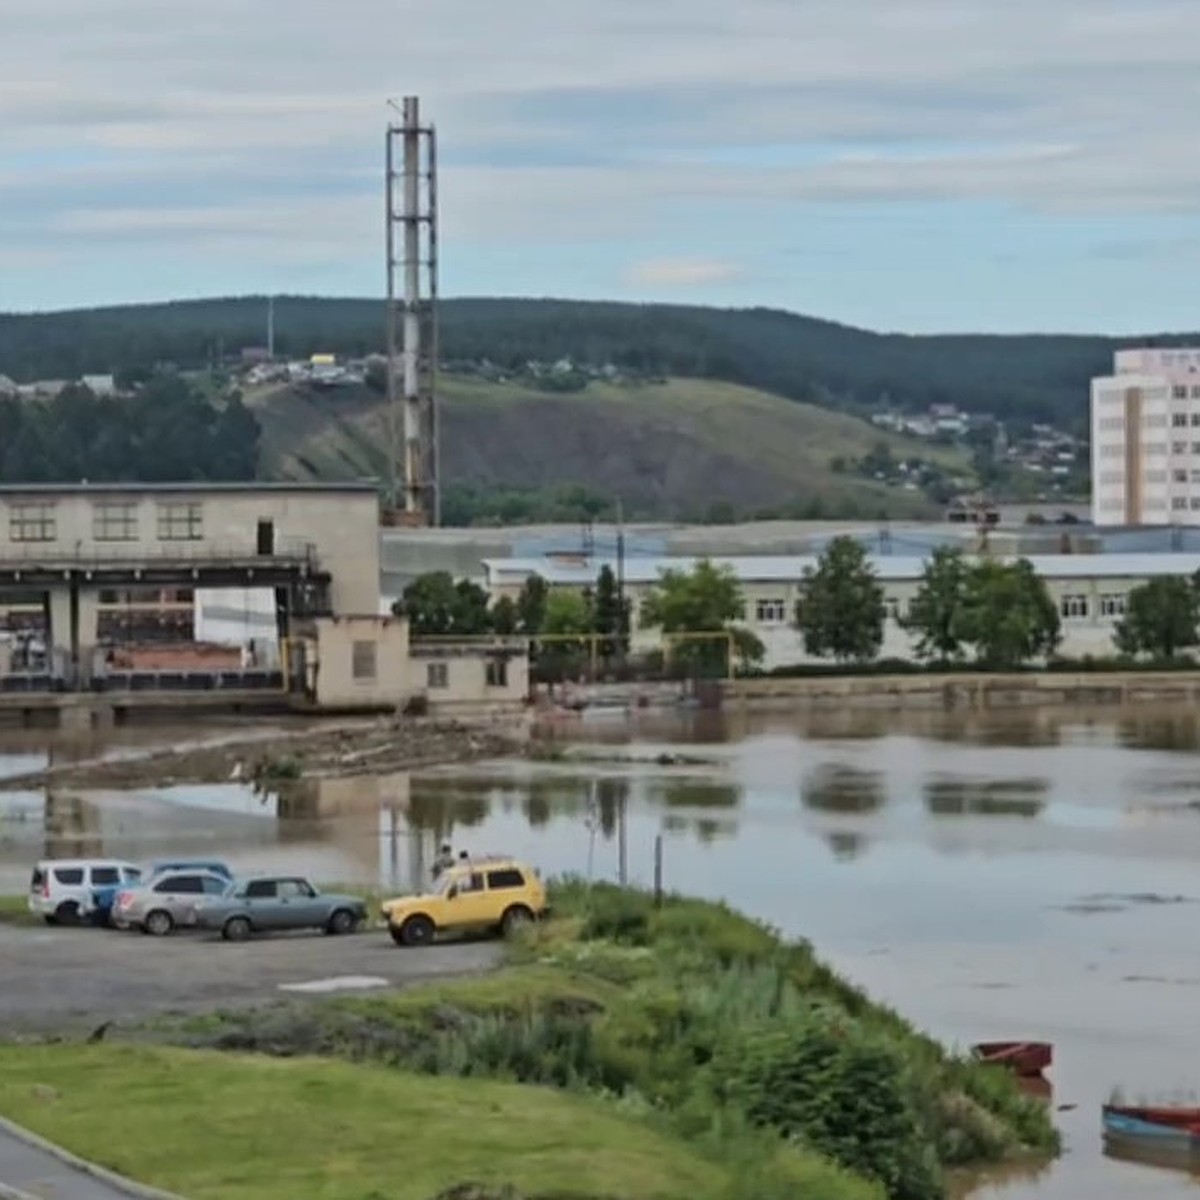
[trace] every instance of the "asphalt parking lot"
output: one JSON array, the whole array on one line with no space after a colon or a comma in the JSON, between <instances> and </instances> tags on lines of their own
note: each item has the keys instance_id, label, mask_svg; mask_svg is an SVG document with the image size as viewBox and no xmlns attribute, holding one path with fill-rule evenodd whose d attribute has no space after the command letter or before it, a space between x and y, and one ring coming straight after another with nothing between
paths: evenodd
<instances>
[{"instance_id":1,"label":"asphalt parking lot","mask_svg":"<svg viewBox=\"0 0 1200 1200\"><path fill-rule=\"evenodd\" d=\"M160 938L101 929L71 929L0 926L0 1031L41 1030L139 1020L159 1013L195 1011L257 1003L305 995L345 994L399 987L443 977L476 973L498 965L502 951L496 942L456 943L409 949L397 948L383 929L338 937L304 933L258 937L243 943L228 943L206 934L182 933Z\"/></svg>"}]
</instances>

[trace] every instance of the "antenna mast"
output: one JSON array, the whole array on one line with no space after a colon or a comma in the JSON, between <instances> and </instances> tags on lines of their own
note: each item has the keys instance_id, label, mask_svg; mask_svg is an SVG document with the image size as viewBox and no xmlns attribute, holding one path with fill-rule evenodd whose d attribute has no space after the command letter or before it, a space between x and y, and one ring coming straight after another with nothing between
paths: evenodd
<instances>
[{"instance_id":1,"label":"antenna mast","mask_svg":"<svg viewBox=\"0 0 1200 1200\"><path fill-rule=\"evenodd\" d=\"M418 97L403 98L400 123L389 122L386 139L387 365L389 503L393 510L403 509L399 521L412 525L439 525L441 504L439 435L436 390L438 352L437 319L437 237L436 134L433 125L421 125Z\"/></svg>"}]
</instances>

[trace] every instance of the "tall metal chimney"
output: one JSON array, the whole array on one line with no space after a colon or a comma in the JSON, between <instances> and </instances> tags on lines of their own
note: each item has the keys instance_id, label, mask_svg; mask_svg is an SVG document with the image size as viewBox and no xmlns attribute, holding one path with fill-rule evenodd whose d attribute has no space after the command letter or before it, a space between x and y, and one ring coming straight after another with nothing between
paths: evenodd
<instances>
[{"instance_id":1,"label":"tall metal chimney","mask_svg":"<svg viewBox=\"0 0 1200 1200\"><path fill-rule=\"evenodd\" d=\"M418 97L403 98L400 124L388 124L386 147L387 303L387 357L390 503L396 508L403 507L405 523L437 525L440 521L439 451L436 395L437 345L437 289L436 134L432 125L421 125Z\"/></svg>"}]
</instances>

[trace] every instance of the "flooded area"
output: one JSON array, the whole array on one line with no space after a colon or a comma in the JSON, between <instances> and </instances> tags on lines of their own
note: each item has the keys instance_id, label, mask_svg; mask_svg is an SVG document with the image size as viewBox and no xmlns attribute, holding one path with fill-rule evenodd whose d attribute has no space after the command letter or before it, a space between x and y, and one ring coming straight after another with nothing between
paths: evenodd
<instances>
[{"instance_id":1,"label":"flooded area","mask_svg":"<svg viewBox=\"0 0 1200 1200\"><path fill-rule=\"evenodd\" d=\"M1119 1087L1128 1101L1195 1098L1200 1091L1194 1032L1200 986L1200 725L1193 714L1141 709L970 714L824 713L744 718L698 713L627 725L617 719L570 727L558 736L587 746L590 763L503 761L423 772L304 782L278 795L258 795L238 781L121 792L0 792L0 892L19 892L37 855L104 854L141 860L169 853L220 854L242 869L299 869L319 879L402 889L423 877L439 841L475 851L506 850L529 858L544 871L650 883L656 836L664 837L664 879L670 889L720 898L815 944L824 957L880 999L948 1043L1026 1037L1055 1043L1052 1094L1067 1153L1044 1171L976 1183L975 1200L1114 1200L1118 1197L1193 1197L1198 1184L1184 1173L1107 1159L1101 1154L1099 1106ZM21 776L52 755L130 753L141 743L202 736L194 725L186 731L144 730L101 748L62 747L32 733L0 735L0 778Z\"/></svg>"}]
</instances>

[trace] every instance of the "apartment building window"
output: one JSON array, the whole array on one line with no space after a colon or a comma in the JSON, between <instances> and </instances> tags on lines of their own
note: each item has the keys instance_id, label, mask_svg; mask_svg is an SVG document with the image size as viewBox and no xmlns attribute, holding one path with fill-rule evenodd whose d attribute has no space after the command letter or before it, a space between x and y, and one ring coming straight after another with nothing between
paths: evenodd
<instances>
[{"instance_id":1,"label":"apartment building window","mask_svg":"<svg viewBox=\"0 0 1200 1200\"><path fill-rule=\"evenodd\" d=\"M1105 444L1100 447L1100 456L1109 458L1122 456L1124 453L1124 447L1120 444Z\"/></svg>"},{"instance_id":2,"label":"apartment building window","mask_svg":"<svg viewBox=\"0 0 1200 1200\"><path fill-rule=\"evenodd\" d=\"M1144 417L1142 423L1144 428L1148 429L1155 428L1164 428L1167 424L1167 418L1165 414L1152 414Z\"/></svg>"},{"instance_id":3,"label":"apartment building window","mask_svg":"<svg viewBox=\"0 0 1200 1200\"><path fill-rule=\"evenodd\" d=\"M157 515L157 533L159 541L190 541L201 540L203 536L202 505L195 502L177 502L160 505Z\"/></svg>"},{"instance_id":4,"label":"apartment building window","mask_svg":"<svg viewBox=\"0 0 1200 1200\"><path fill-rule=\"evenodd\" d=\"M1200 399L1200 386L1194 385L1190 389L1191 399Z\"/></svg>"},{"instance_id":5,"label":"apartment building window","mask_svg":"<svg viewBox=\"0 0 1200 1200\"><path fill-rule=\"evenodd\" d=\"M1179 483L1186 483L1188 480L1188 471L1181 469L1176 469L1172 471L1173 481Z\"/></svg>"},{"instance_id":6,"label":"apartment building window","mask_svg":"<svg viewBox=\"0 0 1200 1200\"><path fill-rule=\"evenodd\" d=\"M1152 484L1162 484L1167 482L1167 472L1162 469L1154 469L1145 471L1145 482ZM1122 471L1120 478L1122 481L1125 476Z\"/></svg>"},{"instance_id":7,"label":"apartment building window","mask_svg":"<svg viewBox=\"0 0 1200 1200\"><path fill-rule=\"evenodd\" d=\"M1187 396L1187 387L1185 386L1177 385L1172 388L1172 396L1176 399L1185 399Z\"/></svg>"},{"instance_id":8,"label":"apartment building window","mask_svg":"<svg viewBox=\"0 0 1200 1200\"><path fill-rule=\"evenodd\" d=\"M1119 470L1108 470L1100 472L1099 479L1101 484L1109 485L1120 484L1124 481L1124 473Z\"/></svg>"},{"instance_id":9,"label":"apartment building window","mask_svg":"<svg viewBox=\"0 0 1200 1200\"><path fill-rule=\"evenodd\" d=\"M377 679L377 647L374 641L361 640L352 642L352 678L356 681L368 681Z\"/></svg>"},{"instance_id":10,"label":"apartment building window","mask_svg":"<svg viewBox=\"0 0 1200 1200\"><path fill-rule=\"evenodd\" d=\"M427 664L427 688L432 689L444 689L448 687L448 664L443 661L438 662L431 662Z\"/></svg>"},{"instance_id":11,"label":"apartment building window","mask_svg":"<svg viewBox=\"0 0 1200 1200\"><path fill-rule=\"evenodd\" d=\"M1060 603L1060 612L1062 617L1070 619L1087 617L1089 608L1087 595L1081 594L1067 594L1062 597Z\"/></svg>"},{"instance_id":12,"label":"apartment building window","mask_svg":"<svg viewBox=\"0 0 1200 1200\"><path fill-rule=\"evenodd\" d=\"M1200 511L1200 496L1192 496L1189 501L1190 509L1194 511Z\"/></svg>"},{"instance_id":13,"label":"apartment building window","mask_svg":"<svg viewBox=\"0 0 1200 1200\"><path fill-rule=\"evenodd\" d=\"M1148 443L1144 446L1146 455L1152 457L1161 456L1165 456L1167 452L1167 443ZM1183 446L1186 443L1177 443L1177 445ZM1125 452L1122 446L1120 452Z\"/></svg>"},{"instance_id":14,"label":"apartment building window","mask_svg":"<svg viewBox=\"0 0 1200 1200\"><path fill-rule=\"evenodd\" d=\"M1190 416L1190 423L1192 427L1200 427L1200 412L1193 411Z\"/></svg>"},{"instance_id":15,"label":"apartment building window","mask_svg":"<svg viewBox=\"0 0 1200 1200\"><path fill-rule=\"evenodd\" d=\"M9 524L9 534L11 542L53 542L56 538L56 518L53 504L43 502L14 504L10 509Z\"/></svg>"},{"instance_id":16,"label":"apartment building window","mask_svg":"<svg viewBox=\"0 0 1200 1200\"><path fill-rule=\"evenodd\" d=\"M1171 445L1171 455L1182 455L1187 453L1188 446L1186 442L1173 442Z\"/></svg>"},{"instance_id":17,"label":"apartment building window","mask_svg":"<svg viewBox=\"0 0 1200 1200\"><path fill-rule=\"evenodd\" d=\"M1187 427L1188 423L1188 414L1180 412L1172 414L1172 426L1178 428Z\"/></svg>"},{"instance_id":18,"label":"apartment building window","mask_svg":"<svg viewBox=\"0 0 1200 1200\"><path fill-rule=\"evenodd\" d=\"M1099 596L1099 609L1101 616L1112 617L1119 617L1124 615L1126 611L1126 598L1124 594L1110 593Z\"/></svg>"},{"instance_id":19,"label":"apartment building window","mask_svg":"<svg viewBox=\"0 0 1200 1200\"><path fill-rule=\"evenodd\" d=\"M1174 510L1186 510L1188 506L1187 498L1178 496L1171 499L1171 508ZM1161 504L1155 506L1161 508Z\"/></svg>"},{"instance_id":20,"label":"apartment building window","mask_svg":"<svg viewBox=\"0 0 1200 1200\"><path fill-rule=\"evenodd\" d=\"M107 542L137 541L137 509L136 502L128 501L99 502L93 509L93 540Z\"/></svg>"},{"instance_id":21,"label":"apartment building window","mask_svg":"<svg viewBox=\"0 0 1200 1200\"><path fill-rule=\"evenodd\" d=\"M486 686L493 688L504 688L508 686L508 663L506 659L500 658L488 659L486 666Z\"/></svg>"},{"instance_id":22,"label":"apartment building window","mask_svg":"<svg viewBox=\"0 0 1200 1200\"><path fill-rule=\"evenodd\" d=\"M755 614L757 622L761 624L776 624L785 623L787 619L787 610L786 601L782 599L761 599L756 602Z\"/></svg>"}]
</instances>

